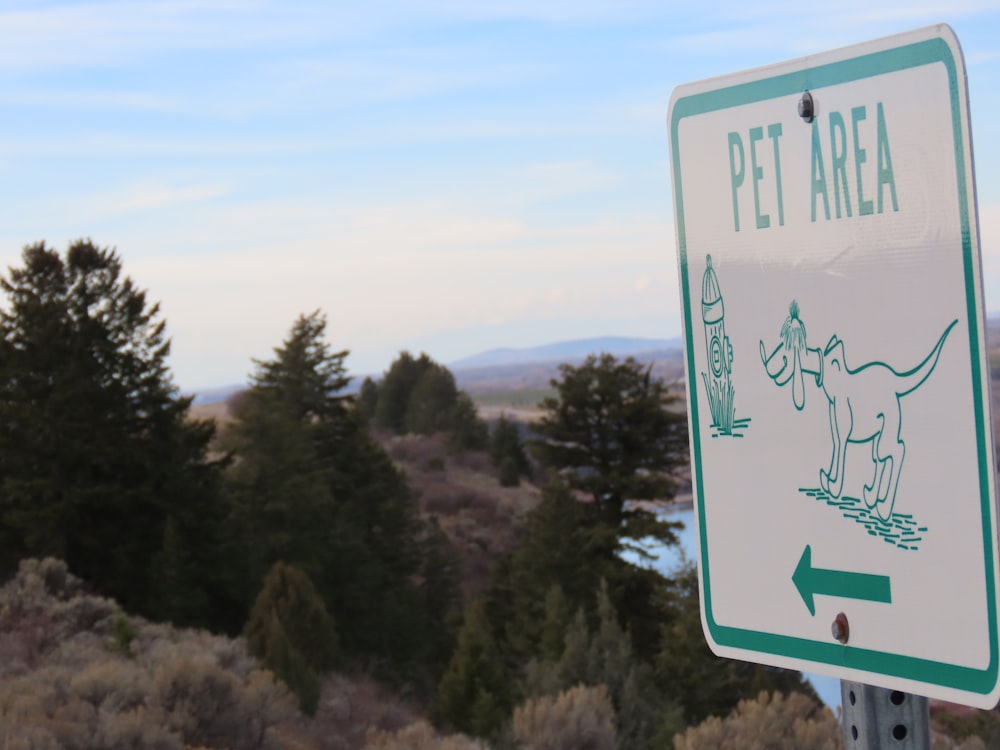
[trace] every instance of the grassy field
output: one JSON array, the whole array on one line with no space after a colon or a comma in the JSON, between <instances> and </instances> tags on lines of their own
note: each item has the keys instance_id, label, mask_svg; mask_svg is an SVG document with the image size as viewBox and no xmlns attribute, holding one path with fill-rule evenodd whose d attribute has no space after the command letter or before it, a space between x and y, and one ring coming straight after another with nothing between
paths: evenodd
<instances>
[{"instance_id":1,"label":"grassy field","mask_svg":"<svg viewBox=\"0 0 1000 750\"><path fill-rule=\"evenodd\" d=\"M493 407L536 408L544 398L557 396L557 389L550 387L543 388L527 388L521 389L488 391L474 394L474 400L479 405Z\"/></svg>"}]
</instances>

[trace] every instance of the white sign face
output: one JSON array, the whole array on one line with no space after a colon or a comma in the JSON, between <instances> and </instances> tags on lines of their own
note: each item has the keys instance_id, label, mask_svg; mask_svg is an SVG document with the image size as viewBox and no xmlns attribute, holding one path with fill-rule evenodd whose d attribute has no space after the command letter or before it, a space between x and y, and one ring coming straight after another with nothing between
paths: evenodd
<instances>
[{"instance_id":1,"label":"white sign face","mask_svg":"<svg viewBox=\"0 0 1000 750\"><path fill-rule=\"evenodd\" d=\"M716 654L807 671L987 708L998 700L998 566L993 435L965 71L958 42L949 28L938 26L785 64L678 87L672 96L669 120L691 441L704 631Z\"/></svg>"}]
</instances>

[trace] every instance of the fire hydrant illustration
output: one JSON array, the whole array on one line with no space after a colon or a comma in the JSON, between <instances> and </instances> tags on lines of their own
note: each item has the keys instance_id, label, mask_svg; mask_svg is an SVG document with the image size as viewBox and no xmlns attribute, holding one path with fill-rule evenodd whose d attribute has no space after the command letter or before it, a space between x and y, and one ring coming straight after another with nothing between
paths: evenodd
<instances>
[{"instance_id":1,"label":"fire hydrant illustration","mask_svg":"<svg viewBox=\"0 0 1000 750\"><path fill-rule=\"evenodd\" d=\"M717 275L714 268L711 255L707 255L702 287L702 313L708 362L710 372L702 374L712 418L712 425L719 435L734 435L734 426L740 426L735 418L734 389L731 380L733 361L733 348L725 329L725 308Z\"/></svg>"}]
</instances>

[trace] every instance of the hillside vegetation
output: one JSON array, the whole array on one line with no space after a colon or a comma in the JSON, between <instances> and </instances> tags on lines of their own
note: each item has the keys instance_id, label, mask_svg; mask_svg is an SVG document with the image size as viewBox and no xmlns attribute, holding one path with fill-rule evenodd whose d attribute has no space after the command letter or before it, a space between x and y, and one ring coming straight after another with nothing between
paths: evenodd
<instances>
[{"instance_id":1,"label":"hillside vegetation","mask_svg":"<svg viewBox=\"0 0 1000 750\"><path fill-rule=\"evenodd\" d=\"M676 544L677 525L653 511L674 497L688 469L687 424L676 387L633 358L600 353L559 366L530 426L503 415L488 424L450 371L426 355L403 352L379 378L366 378L356 396L348 393L347 351L331 347L321 311L300 315L268 359L254 361L247 389L229 400L218 419L196 420L170 380L165 320L124 272L116 251L76 242L64 254L33 244L1 285L10 303L0 310L0 637L0 749L9 750L171 748L446 748L492 750L698 748L744 736L769 747L838 747L835 721L799 673L715 658L702 638L697 577L688 565L664 575L621 554L649 542ZM946 716L954 736L994 738L996 715Z\"/></svg>"}]
</instances>

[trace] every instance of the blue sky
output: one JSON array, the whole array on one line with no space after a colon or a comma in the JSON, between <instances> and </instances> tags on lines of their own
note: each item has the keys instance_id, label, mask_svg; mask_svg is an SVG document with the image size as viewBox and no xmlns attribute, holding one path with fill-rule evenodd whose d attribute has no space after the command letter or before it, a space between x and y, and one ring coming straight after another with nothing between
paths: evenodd
<instances>
[{"instance_id":1,"label":"blue sky","mask_svg":"<svg viewBox=\"0 0 1000 750\"><path fill-rule=\"evenodd\" d=\"M940 22L951 24L963 46L969 78L987 307L1000 310L1000 3L957 0L946 6L905 1L819 3L620 0L345 2L33 2L6 2L0 12L0 269L18 264L22 246L43 239L60 249L79 236L119 248L127 271L162 307L174 345L170 362L176 383L187 390L239 382L282 340L297 315L320 307L327 315L332 346L351 349L351 373L382 372L401 349L424 351L444 362L498 346L522 346L608 334L663 337L680 333L666 116L671 90L678 84L754 67Z\"/></svg>"}]
</instances>

